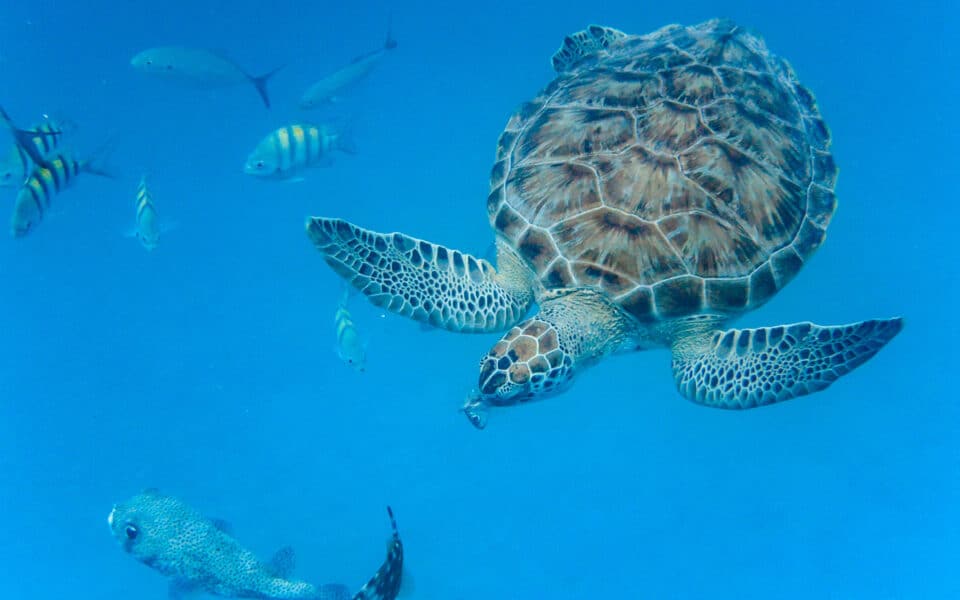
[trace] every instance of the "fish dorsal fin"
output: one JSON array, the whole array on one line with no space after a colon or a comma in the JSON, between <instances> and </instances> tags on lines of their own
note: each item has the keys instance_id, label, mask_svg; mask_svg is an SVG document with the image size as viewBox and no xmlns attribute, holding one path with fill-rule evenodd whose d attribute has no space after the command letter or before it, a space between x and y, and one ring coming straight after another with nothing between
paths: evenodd
<instances>
[{"instance_id":1,"label":"fish dorsal fin","mask_svg":"<svg viewBox=\"0 0 960 600\"><path fill-rule=\"evenodd\" d=\"M293 573L296 561L294 548L286 546L277 551L272 557L267 565L267 569L273 577L285 579L289 578Z\"/></svg>"},{"instance_id":2,"label":"fish dorsal fin","mask_svg":"<svg viewBox=\"0 0 960 600\"><path fill-rule=\"evenodd\" d=\"M210 521L216 529L228 535L233 535L233 529L232 524L228 521L224 519L219 518L215 518Z\"/></svg>"},{"instance_id":3,"label":"fish dorsal fin","mask_svg":"<svg viewBox=\"0 0 960 600\"><path fill-rule=\"evenodd\" d=\"M575 64L587 56L600 52L606 49L613 43L628 37L625 33L612 28L596 25L591 25L586 29L575 33L565 38L561 46L552 57L552 63L554 70L558 73L565 73Z\"/></svg>"}]
</instances>

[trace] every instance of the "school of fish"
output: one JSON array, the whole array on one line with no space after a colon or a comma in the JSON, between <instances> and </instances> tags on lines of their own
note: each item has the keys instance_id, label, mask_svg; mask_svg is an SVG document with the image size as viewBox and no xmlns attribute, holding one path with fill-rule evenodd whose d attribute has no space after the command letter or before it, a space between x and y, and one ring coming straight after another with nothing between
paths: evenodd
<instances>
[{"instance_id":1,"label":"school of fish","mask_svg":"<svg viewBox=\"0 0 960 600\"><path fill-rule=\"evenodd\" d=\"M228 525L221 520L210 519L177 498L150 489L114 506L108 517L109 528L124 551L168 578L170 600L178 600L196 591L226 597L274 600L394 600L400 593L403 576L403 549L392 510L388 508L392 531L387 547L387 557L379 569L354 595L347 586L337 583L315 585L292 578L294 555L291 548L282 548L270 561L261 561L235 539ZM79 155L63 145L73 128L67 122L47 116L28 127L22 127L0 106L0 123L8 132L13 143L0 156L0 188L16 188L10 224L12 237L24 238L38 227L58 201L59 195L88 175L116 179L116 175L101 164L108 147L89 155ZM264 136L250 153L243 168L245 174L262 179L293 181L302 180L306 169L331 165L336 154L355 154L354 144L343 128L322 123L294 122L279 127ZM267 108L272 106L267 84L284 66L255 76L221 53L201 48L166 46L146 49L136 54L129 63L135 70L159 79L200 90L251 85ZM299 99L299 107L306 110L334 102L368 76L396 44L389 31L384 46L358 56L347 65L313 82ZM136 239L145 250L154 251L170 225L161 220L146 174L141 176L133 194L133 224L127 235ZM345 288L334 313L337 354L346 365L360 373L366 368L365 348L347 306L349 295Z\"/></svg>"}]
</instances>

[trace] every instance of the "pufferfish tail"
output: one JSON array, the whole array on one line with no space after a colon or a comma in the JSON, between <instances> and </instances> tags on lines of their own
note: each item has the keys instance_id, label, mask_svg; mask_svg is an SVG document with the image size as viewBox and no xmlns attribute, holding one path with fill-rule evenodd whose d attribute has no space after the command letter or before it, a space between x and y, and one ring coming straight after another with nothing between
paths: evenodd
<instances>
[{"instance_id":1,"label":"pufferfish tail","mask_svg":"<svg viewBox=\"0 0 960 600\"><path fill-rule=\"evenodd\" d=\"M377 572L360 590L353 598L353 600L395 600L400 593L403 576L403 545L399 535L397 526L392 509L388 505L387 509L392 528L392 536L388 543L387 557Z\"/></svg>"}]
</instances>

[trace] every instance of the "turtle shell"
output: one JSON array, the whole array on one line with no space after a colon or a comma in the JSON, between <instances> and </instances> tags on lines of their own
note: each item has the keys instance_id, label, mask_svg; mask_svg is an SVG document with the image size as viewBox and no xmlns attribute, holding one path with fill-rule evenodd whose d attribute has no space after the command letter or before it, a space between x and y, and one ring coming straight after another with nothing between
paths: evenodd
<instances>
[{"instance_id":1,"label":"turtle shell","mask_svg":"<svg viewBox=\"0 0 960 600\"><path fill-rule=\"evenodd\" d=\"M792 279L822 241L836 205L833 189L838 171L829 152L829 134L810 91L801 85L787 62L769 53L761 39L726 20L713 20L694 27L668 26L648 35L634 36L595 26L566 40L553 62L579 37L596 30L617 33L564 67L555 80L511 118L499 140L487 206L492 227L524 257L547 289L586 286L601 290L641 321L701 314L733 315L760 306Z\"/></svg>"}]
</instances>

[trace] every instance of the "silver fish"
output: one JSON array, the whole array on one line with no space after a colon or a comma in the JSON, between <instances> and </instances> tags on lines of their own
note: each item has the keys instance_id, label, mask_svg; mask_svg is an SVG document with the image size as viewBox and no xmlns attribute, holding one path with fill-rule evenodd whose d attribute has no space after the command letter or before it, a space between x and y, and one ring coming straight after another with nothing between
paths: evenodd
<instances>
[{"instance_id":1,"label":"silver fish","mask_svg":"<svg viewBox=\"0 0 960 600\"><path fill-rule=\"evenodd\" d=\"M138 239L145 249L151 251L157 247L161 232L159 217L152 199L152 195L146 185L145 175L141 180L137 190L135 201L135 223L133 235Z\"/></svg>"},{"instance_id":2,"label":"silver fish","mask_svg":"<svg viewBox=\"0 0 960 600\"><path fill-rule=\"evenodd\" d=\"M245 163L244 172L249 175L265 178L280 179L288 179L296 176L305 168L330 165L333 151L355 152L351 142L343 134L327 126L317 126L305 124L294 124L274 130L260 141Z\"/></svg>"},{"instance_id":3,"label":"silver fish","mask_svg":"<svg viewBox=\"0 0 960 600\"><path fill-rule=\"evenodd\" d=\"M223 521L209 519L182 501L154 490L146 491L114 507L108 517L108 523L115 538L124 550L138 560L171 579L170 590L172 598L179 598L190 592L204 592L224 597L253 598L264 600L346 600L350 598L349 590L341 584L313 585L309 583L290 579L294 558L292 550L288 548L279 551L269 563L260 562L253 553L239 544ZM364 600L394 600L402 578L402 545L393 522L395 542L388 551L387 559L375 575L353 598Z\"/></svg>"},{"instance_id":4,"label":"silver fish","mask_svg":"<svg viewBox=\"0 0 960 600\"><path fill-rule=\"evenodd\" d=\"M299 105L303 109L313 109L324 105L336 99L337 95L342 93L362 80L370 74L388 52L396 47L397 43L392 37L389 28L384 46L358 56L342 68L312 84L301 97Z\"/></svg>"},{"instance_id":5,"label":"silver fish","mask_svg":"<svg viewBox=\"0 0 960 600\"><path fill-rule=\"evenodd\" d=\"M366 360L364 345L357 331L347 307L349 296L349 290L345 286L334 317L334 321L337 338L337 353L341 360L356 371L364 372Z\"/></svg>"},{"instance_id":6,"label":"silver fish","mask_svg":"<svg viewBox=\"0 0 960 600\"><path fill-rule=\"evenodd\" d=\"M139 71L195 88L210 89L229 87L246 83L253 85L267 108L271 106L267 88L267 81L283 67L280 67L261 76L252 76L233 61L207 49L171 46L151 48L136 54L131 60L131 65Z\"/></svg>"}]
</instances>

